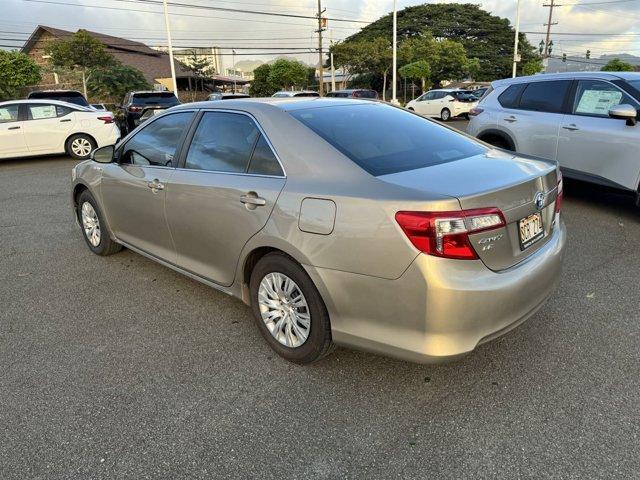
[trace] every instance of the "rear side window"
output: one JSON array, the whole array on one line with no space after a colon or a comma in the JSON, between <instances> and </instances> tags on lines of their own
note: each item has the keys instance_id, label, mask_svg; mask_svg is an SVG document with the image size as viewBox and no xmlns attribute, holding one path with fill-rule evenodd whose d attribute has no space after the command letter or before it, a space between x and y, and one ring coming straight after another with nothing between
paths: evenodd
<instances>
[{"instance_id":1,"label":"rear side window","mask_svg":"<svg viewBox=\"0 0 640 480\"><path fill-rule=\"evenodd\" d=\"M57 115L58 117L62 117L67 115L74 111L72 108L64 106L57 105L56 108Z\"/></svg>"},{"instance_id":2,"label":"rear side window","mask_svg":"<svg viewBox=\"0 0 640 480\"><path fill-rule=\"evenodd\" d=\"M529 83L524 90L520 99L519 108L525 110L553 113L560 113L568 90L571 83L570 81L543 81Z\"/></svg>"},{"instance_id":3,"label":"rear side window","mask_svg":"<svg viewBox=\"0 0 640 480\"><path fill-rule=\"evenodd\" d=\"M277 159L263 135L260 135L252 156L248 170L248 173L254 174L278 176L283 176L283 172Z\"/></svg>"},{"instance_id":4,"label":"rear side window","mask_svg":"<svg viewBox=\"0 0 640 480\"><path fill-rule=\"evenodd\" d=\"M121 163L145 166L173 166L173 160L184 132L192 117L192 112L184 112L164 116L144 127L126 143L121 158Z\"/></svg>"},{"instance_id":5,"label":"rear side window","mask_svg":"<svg viewBox=\"0 0 640 480\"><path fill-rule=\"evenodd\" d=\"M498 101L502 107L507 108L517 108L518 106L519 97L524 88L525 88L526 84L518 84L510 86L503 92L498 96Z\"/></svg>"},{"instance_id":6,"label":"rear side window","mask_svg":"<svg viewBox=\"0 0 640 480\"><path fill-rule=\"evenodd\" d=\"M372 102L368 105L344 105L325 108L294 110L289 113L370 174L377 176L417 169L454 161L463 158L483 153L487 150L476 142L426 119L403 110L386 105Z\"/></svg>"}]
</instances>

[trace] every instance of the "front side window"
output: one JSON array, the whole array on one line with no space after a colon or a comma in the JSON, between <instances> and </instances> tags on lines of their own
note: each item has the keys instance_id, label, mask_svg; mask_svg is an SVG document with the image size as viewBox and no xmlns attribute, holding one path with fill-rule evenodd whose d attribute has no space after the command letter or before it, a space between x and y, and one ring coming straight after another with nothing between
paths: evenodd
<instances>
[{"instance_id":1,"label":"front side window","mask_svg":"<svg viewBox=\"0 0 640 480\"><path fill-rule=\"evenodd\" d=\"M629 104L634 105L634 101L630 97L615 86L606 82L595 80L580 80L577 86L572 113L578 115L605 117L609 117L609 110L614 107L621 104Z\"/></svg>"},{"instance_id":2,"label":"front side window","mask_svg":"<svg viewBox=\"0 0 640 480\"><path fill-rule=\"evenodd\" d=\"M49 104L28 104L27 107L27 112L28 120L35 120L56 118L58 116L57 113L56 106Z\"/></svg>"},{"instance_id":3,"label":"front side window","mask_svg":"<svg viewBox=\"0 0 640 480\"><path fill-rule=\"evenodd\" d=\"M372 104L344 105L328 108L315 108L290 111L289 113L355 163L372 175L377 176L417 169L450 162L485 152L486 148L472 140L419 116L406 111L383 104L371 103Z\"/></svg>"},{"instance_id":4,"label":"front side window","mask_svg":"<svg viewBox=\"0 0 640 480\"><path fill-rule=\"evenodd\" d=\"M5 123L14 122L18 121L18 116L19 104L13 104L1 107L0 108L0 123Z\"/></svg>"},{"instance_id":5,"label":"front side window","mask_svg":"<svg viewBox=\"0 0 640 480\"><path fill-rule=\"evenodd\" d=\"M144 166L173 166L173 161L178 147L193 114L192 112L182 112L164 116L144 127L127 142L122 152L120 163Z\"/></svg>"},{"instance_id":6,"label":"front side window","mask_svg":"<svg viewBox=\"0 0 640 480\"><path fill-rule=\"evenodd\" d=\"M423 100L429 101L430 100L434 100L437 92L429 92L424 96Z\"/></svg>"},{"instance_id":7,"label":"front side window","mask_svg":"<svg viewBox=\"0 0 640 480\"><path fill-rule=\"evenodd\" d=\"M199 124L192 141L186 158L185 167L191 169L223 172L242 173L246 172L256 141L260 133L253 120L246 115L222 112L205 112Z\"/></svg>"},{"instance_id":8,"label":"front side window","mask_svg":"<svg viewBox=\"0 0 640 480\"><path fill-rule=\"evenodd\" d=\"M560 113L568 90L572 81L565 80L560 81L547 81L533 82L527 85L520 98L519 109L551 113Z\"/></svg>"}]
</instances>

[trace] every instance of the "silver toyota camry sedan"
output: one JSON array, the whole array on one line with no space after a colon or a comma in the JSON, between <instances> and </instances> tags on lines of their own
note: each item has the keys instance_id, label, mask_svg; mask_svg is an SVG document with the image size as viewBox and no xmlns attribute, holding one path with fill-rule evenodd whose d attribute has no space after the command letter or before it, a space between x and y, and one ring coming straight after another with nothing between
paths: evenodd
<instances>
[{"instance_id":1,"label":"silver toyota camry sedan","mask_svg":"<svg viewBox=\"0 0 640 480\"><path fill-rule=\"evenodd\" d=\"M354 100L293 98L240 100L186 104L171 109L135 130L115 147L103 147L73 169L72 201L75 215L90 250L99 255L112 255L124 246L217 289L240 298L251 307L258 328L271 347L284 358L301 364L317 361L339 344L419 362L433 362L456 358L521 324L541 307L552 292L560 274L566 235L561 215L562 179L555 163L498 150L413 113L381 103Z\"/></svg>"}]
</instances>

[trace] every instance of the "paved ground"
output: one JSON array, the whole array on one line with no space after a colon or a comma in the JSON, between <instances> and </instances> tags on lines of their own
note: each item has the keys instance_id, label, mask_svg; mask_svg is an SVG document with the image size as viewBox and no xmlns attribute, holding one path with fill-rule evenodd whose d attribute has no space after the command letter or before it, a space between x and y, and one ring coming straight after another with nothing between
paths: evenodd
<instances>
[{"instance_id":1,"label":"paved ground","mask_svg":"<svg viewBox=\"0 0 640 480\"><path fill-rule=\"evenodd\" d=\"M0 479L289 478L637 478L640 474L640 291L640 215L629 198L581 184L568 183L564 213L570 234L566 266L559 291L531 321L455 364L425 367L343 349L315 366L299 368L276 357L262 340L245 305L128 251L104 259L89 253L71 217L68 204L71 160L51 158L0 163Z\"/></svg>"}]
</instances>

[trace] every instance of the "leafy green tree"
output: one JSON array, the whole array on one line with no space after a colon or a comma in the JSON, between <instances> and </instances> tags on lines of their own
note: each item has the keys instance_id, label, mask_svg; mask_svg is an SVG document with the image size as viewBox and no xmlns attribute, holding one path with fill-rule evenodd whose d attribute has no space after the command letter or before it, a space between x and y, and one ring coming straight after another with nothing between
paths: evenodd
<instances>
[{"instance_id":1,"label":"leafy green tree","mask_svg":"<svg viewBox=\"0 0 640 480\"><path fill-rule=\"evenodd\" d=\"M405 65L399 69L398 73L399 73L401 77L406 78L412 80L417 79L421 80L422 86L422 90L424 91L426 87L426 83L427 79L431 77L431 69L429 63L425 60L418 60L418 61Z\"/></svg>"},{"instance_id":2,"label":"leafy green tree","mask_svg":"<svg viewBox=\"0 0 640 480\"><path fill-rule=\"evenodd\" d=\"M538 58L533 58L527 62L522 65L521 70L522 75L526 76L533 75L542 71L543 69L542 61Z\"/></svg>"},{"instance_id":3,"label":"leafy green tree","mask_svg":"<svg viewBox=\"0 0 640 480\"><path fill-rule=\"evenodd\" d=\"M16 51L10 51L0 50L0 99L5 100L15 98L20 94L23 87L36 84L41 80L40 67L26 54Z\"/></svg>"},{"instance_id":4,"label":"leafy green tree","mask_svg":"<svg viewBox=\"0 0 640 480\"><path fill-rule=\"evenodd\" d=\"M95 70L92 75L88 83L88 89L92 96L98 98L116 103L122 99L128 92L138 90L149 90L151 86L144 76L142 72L135 68L123 65L116 65L106 69Z\"/></svg>"},{"instance_id":5,"label":"leafy green tree","mask_svg":"<svg viewBox=\"0 0 640 480\"><path fill-rule=\"evenodd\" d=\"M514 31L508 20L490 14L477 5L449 3L431 3L406 8L398 13L398 31L399 41L428 35L440 40L450 40L462 43L468 58L478 58L480 67L475 80L484 81L511 76ZM369 41L379 37L392 38L392 15L388 14L347 39L342 43ZM536 56L535 48L529 43L524 34L520 34L519 49L523 65ZM436 67L430 62L433 74L444 70ZM408 63L419 59L411 59Z\"/></svg>"},{"instance_id":6,"label":"leafy green tree","mask_svg":"<svg viewBox=\"0 0 640 480\"><path fill-rule=\"evenodd\" d=\"M465 69L467 76L475 80L480 72L481 68L480 62L478 58L472 58L468 60Z\"/></svg>"},{"instance_id":7,"label":"leafy green tree","mask_svg":"<svg viewBox=\"0 0 640 480\"><path fill-rule=\"evenodd\" d=\"M250 87L250 94L255 97L267 97L272 95L278 90L277 86L271 85L269 78L271 71L271 65L267 64L264 64L257 67L253 70L254 77Z\"/></svg>"},{"instance_id":8,"label":"leafy green tree","mask_svg":"<svg viewBox=\"0 0 640 480\"><path fill-rule=\"evenodd\" d=\"M278 59L271 66L269 74L267 78L269 83L279 89L286 89L297 86L302 86L306 84L308 77L308 71L306 66L300 62L294 60Z\"/></svg>"},{"instance_id":9,"label":"leafy green tree","mask_svg":"<svg viewBox=\"0 0 640 480\"><path fill-rule=\"evenodd\" d=\"M619 71L635 71L635 67L631 64L623 61L618 58L614 58L601 68L601 71L610 71L614 72Z\"/></svg>"},{"instance_id":10,"label":"leafy green tree","mask_svg":"<svg viewBox=\"0 0 640 480\"><path fill-rule=\"evenodd\" d=\"M84 94L87 96L87 82L91 76L93 71L100 69L104 69L118 64L114 57L108 52L103 44L84 30L79 30L68 39L60 39L50 42L45 49L45 53L50 56L51 63L56 67L71 70L79 70L82 74Z\"/></svg>"}]
</instances>

